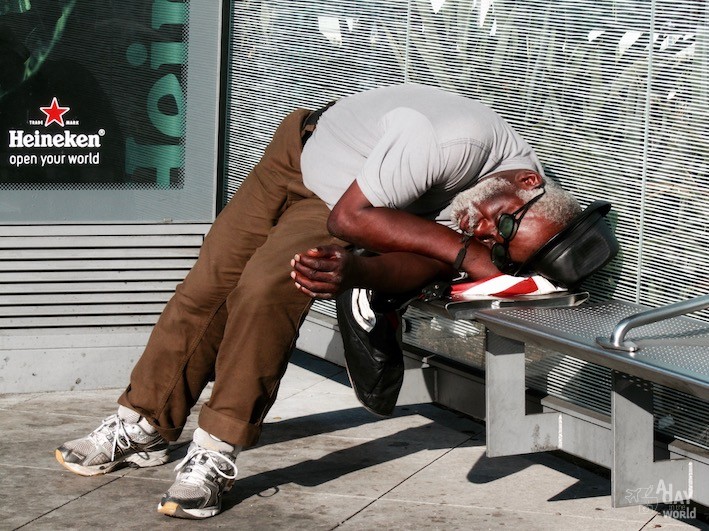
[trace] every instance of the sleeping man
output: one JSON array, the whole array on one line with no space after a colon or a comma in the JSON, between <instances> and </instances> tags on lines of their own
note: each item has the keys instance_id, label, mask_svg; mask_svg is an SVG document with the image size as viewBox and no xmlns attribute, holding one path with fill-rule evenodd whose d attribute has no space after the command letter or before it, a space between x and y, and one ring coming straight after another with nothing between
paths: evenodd
<instances>
[{"instance_id":1,"label":"sleeping man","mask_svg":"<svg viewBox=\"0 0 709 531\"><path fill-rule=\"evenodd\" d=\"M62 444L55 453L59 462L73 472L86 476L107 473L123 463L139 467L160 465L168 461L168 442L177 440L206 383L215 380L210 399L199 411L198 427L186 456L177 466L176 480L158 503L159 513L182 518L207 518L220 512L222 494L233 486L237 472L235 461L239 451L257 444L264 419L276 396L300 327L314 298L330 299L354 286L394 293L410 292L436 279L448 279L460 271L475 279L490 276L525 260L566 225L581 210L575 200L545 176L533 149L497 114L480 102L425 86L403 85L376 89L349 96L321 111L296 110L282 120L262 158L212 225L196 263L163 311L119 401L119 409L87 437ZM373 251L373 257L351 253L351 245Z\"/></svg>"}]
</instances>

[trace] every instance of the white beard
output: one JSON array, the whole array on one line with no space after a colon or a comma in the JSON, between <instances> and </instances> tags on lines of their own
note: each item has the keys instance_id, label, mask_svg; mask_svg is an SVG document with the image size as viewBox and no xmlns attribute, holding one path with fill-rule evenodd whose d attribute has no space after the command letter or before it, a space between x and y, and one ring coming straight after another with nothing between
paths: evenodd
<instances>
[{"instance_id":1,"label":"white beard","mask_svg":"<svg viewBox=\"0 0 709 531\"><path fill-rule=\"evenodd\" d=\"M462 218L467 214L469 219L468 225L471 231L480 220L481 214L477 205L492 198L500 194L514 189L513 185L505 179L500 177L491 177L482 180L469 189L458 194L451 203L451 213L453 221L459 226Z\"/></svg>"}]
</instances>

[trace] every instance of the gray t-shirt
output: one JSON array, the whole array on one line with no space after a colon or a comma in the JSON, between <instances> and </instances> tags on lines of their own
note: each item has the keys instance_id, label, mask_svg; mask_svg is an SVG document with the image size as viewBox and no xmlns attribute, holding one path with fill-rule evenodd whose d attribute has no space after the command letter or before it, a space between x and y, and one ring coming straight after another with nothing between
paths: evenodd
<instances>
[{"instance_id":1,"label":"gray t-shirt","mask_svg":"<svg viewBox=\"0 0 709 531\"><path fill-rule=\"evenodd\" d=\"M480 102L449 93L439 89L418 85L401 85L371 90L341 99L321 116L316 129L303 150L301 161L304 184L332 208L355 178L363 193L373 206L399 209L452 226L448 207L456 194L472 186L481 178L491 173L512 169L529 169L542 173L542 166L532 149L499 115Z\"/></svg>"}]
</instances>

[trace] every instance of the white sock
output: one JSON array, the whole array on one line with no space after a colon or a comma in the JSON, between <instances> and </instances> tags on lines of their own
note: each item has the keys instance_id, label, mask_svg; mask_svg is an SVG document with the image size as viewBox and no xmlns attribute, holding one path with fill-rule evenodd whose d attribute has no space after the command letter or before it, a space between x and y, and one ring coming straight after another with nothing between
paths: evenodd
<instances>
[{"instance_id":1,"label":"white sock","mask_svg":"<svg viewBox=\"0 0 709 531\"><path fill-rule=\"evenodd\" d=\"M120 404L118 410L118 415L124 422L132 424L138 424L142 430L148 434L154 434L157 430L143 417L137 412Z\"/></svg>"},{"instance_id":2,"label":"white sock","mask_svg":"<svg viewBox=\"0 0 709 531\"><path fill-rule=\"evenodd\" d=\"M234 457L236 457L243 447L240 446L232 445L210 434L201 428L198 427L193 434L193 441L200 446L206 449L230 454Z\"/></svg>"}]
</instances>

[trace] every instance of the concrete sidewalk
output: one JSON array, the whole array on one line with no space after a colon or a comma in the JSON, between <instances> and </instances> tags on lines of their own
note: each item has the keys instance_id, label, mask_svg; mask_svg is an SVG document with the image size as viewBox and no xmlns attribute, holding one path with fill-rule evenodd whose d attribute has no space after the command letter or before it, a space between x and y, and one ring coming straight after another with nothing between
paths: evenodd
<instances>
[{"instance_id":1,"label":"concrete sidewalk","mask_svg":"<svg viewBox=\"0 0 709 531\"><path fill-rule=\"evenodd\" d=\"M91 391L0 396L0 529L195 529L199 528L268 529L476 529L572 530L709 529L706 521L669 519L646 507L611 509L609 479L552 454L489 459L485 455L484 425L433 405L399 406L393 418L379 419L358 405L342 368L301 353L295 354L259 445L239 456L239 480L225 497L223 514L200 522L172 519L155 512L159 498L173 481L173 467L183 456L195 425L195 414L167 466L136 470L125 468L98 478L79 477L63 469L54 459L53 450L64 441L85 435L115 410L119 390Z\"/></svg>"}]
</instances>

